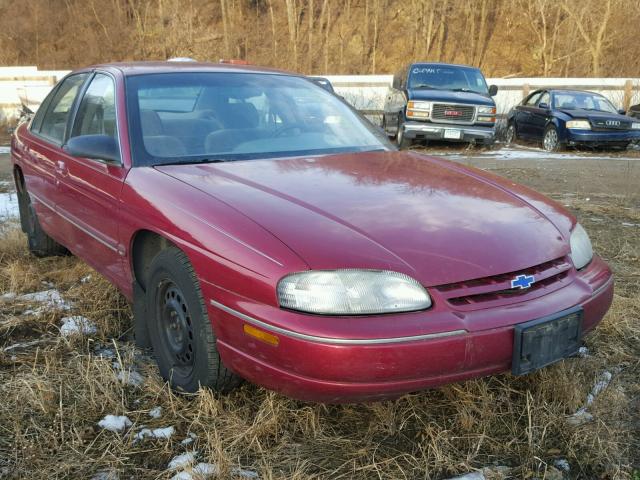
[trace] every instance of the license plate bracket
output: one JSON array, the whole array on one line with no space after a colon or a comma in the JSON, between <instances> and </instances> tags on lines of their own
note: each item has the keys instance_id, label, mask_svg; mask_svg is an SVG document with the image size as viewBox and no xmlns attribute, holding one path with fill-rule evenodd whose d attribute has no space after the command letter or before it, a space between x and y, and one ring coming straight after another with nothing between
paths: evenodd
<instances>
[{"instance_id":1,"label":"license plate bracket","mask_svg":"<svg viewBox=\"0 0 640 480\"><path fill-rule=\"evenodd\" d=\"M512 374L517 375L524 375L568 357L575 355L581 345L583 312L581 307L575 307L543 318L519 324L514 327L514 343L512 365Z\"/></svg>"},{"instance_id":2,"label":"license plate bracket","mask_svg":"<svg viewBox=\"0 0 640 480\"><path fill-rule=\"evenodd\" d=\"M443 137L446 139L461 139L461 131L458 129L445 129L444 132Z\"/></svg>"}]
</instances>

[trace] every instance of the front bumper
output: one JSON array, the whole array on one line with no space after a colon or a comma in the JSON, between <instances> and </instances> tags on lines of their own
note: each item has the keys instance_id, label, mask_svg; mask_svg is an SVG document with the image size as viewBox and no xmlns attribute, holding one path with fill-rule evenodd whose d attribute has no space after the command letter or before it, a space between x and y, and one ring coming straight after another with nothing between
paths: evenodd
<instances>
[{"instance_id":1,"label":"front bumper","mask_svg":"<svg viewBox=\"0 0 640 480\"><path fill-rule=\"evenodd\" d=\"M595 256L590 265L578 274L570 284L541 297L513 304L461 313L443 309L382 318L388 324L396 324L395 320L419 318L422 329L409 336L407 330L396 336L365 334L357 339L353 329L345 336L340 337L334 332L324 333L315 329L304 329L303 322L309 321L309 316L250 302L203 282L203 292L207 298L217 298L209 303L208 308L216 332L218 349L225 365L247 380L297 399L335 403L382 400L422 389L510 370L513 351L514 325L553 314L577 305L584 309L583 332L591 330L600 322L612 302L613 282L610 270L602 260ZM267 345L244 333L243 325L248 323L279 336L278 346ZM349 330L354 319L344 318L345 330ZM381 317L371 317L372 324Z\"/></svg>"},{"instance_id":2,"label":"front bumper","mask_svg":"<svg viewBox=\"0 0 640 480\"><path fill-rule=\"evenodd\" d=\"M571 130L567 129L567 145L571 146L578 145L605 146L626 146L631 143L636 142L640 142L640 130L634 130L618 132L596 132L589 130Z\"/></svg>"},{"instance_id":3,"label":"front bumper","mask_svg":"<svg viewBox=\"0 0 640 480\"><path fill-rule=\"evenodd\" d=\"M494 141L495 137L495 128L491 126L447 124L439 124L428 122L408 121L403 124L405 138L416 140L440 140L458 142L478 142L489 143ZM460 138L445 138L445 132L453 130L460 132Z\"/></svg>"}]
</instances>

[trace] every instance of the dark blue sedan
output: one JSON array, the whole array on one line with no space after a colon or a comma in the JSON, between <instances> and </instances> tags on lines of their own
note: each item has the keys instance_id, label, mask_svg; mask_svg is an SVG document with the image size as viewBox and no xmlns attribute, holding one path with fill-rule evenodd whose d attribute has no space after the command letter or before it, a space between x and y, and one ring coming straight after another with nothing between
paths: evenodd
<instances>
[{"instance_id":1,"label":"dark blue sedan","mask_svg":"<svg viewBox=\"0 0 640 480\"><path fill-rule=\"evenodd\" d=\"M506 139L508 144L520 138L526 140L541 142L544 149L548 151L557 151L565 147L579 145L595 147L617 147L626 148L629 144L640 141L640 120L621 114L604 96L592 92L572 90L536 90L510 111L507 124Z\"/></svg>"}]
</instances>

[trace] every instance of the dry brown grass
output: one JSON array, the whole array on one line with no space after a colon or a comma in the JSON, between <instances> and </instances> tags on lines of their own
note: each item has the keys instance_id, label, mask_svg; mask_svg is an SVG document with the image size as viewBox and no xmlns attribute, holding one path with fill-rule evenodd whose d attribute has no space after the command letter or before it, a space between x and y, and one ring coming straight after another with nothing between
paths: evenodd
<instances>
[{"instance_id":1,"label":"dry brown grass","mask_svg":"<svg viewBox=\"0 0 640 480\"><path fill-rule=\"evenodd\" d=\"M634 468L639 468L640 348L640 300L635 282L640 269L637 261L640 237L625 236L624 247L608 239L612 226L594 229L595 242L614 267L624 264L624 271L612 309L602 324L586 341L592 356L571 359L523 378L506 374L409 395L395 401L374 404L333 406L300 403L249 384L223 398L205 390L191 396L173 394L160 380L152 361L134 350L130 341L130 309L115 289L83 263L72 257L37 259L27 254L23 235L14 227L0 233L0 292L26 292L46 289L42 282L50 282L75 304L74 312L92 319L98 324L98 334L69 340L59 336L60 312L47 312L37 316L20 315L24 305L8 302L0 303L0 347L41 339L39 344L0 352L0 470L9 478L88 478L100 471L115 471L123 478L170 478L166 463L176 454L196 448L200 459L220 465L222 478L233 478L233 468L242 467L258 472L263 479L352 478L442 478L491 465L511 466L511 478L543 478L557 457L569 459L573 478L632 478ZM595 421L576 428L567 424L566 418L581 406L600 372L614 369L619 373L590 409ZM120 364L134 367L145 376L142 388L119 383L111 360L96 355L96 348L112 347ZM96 424L106 414L126 414L135 424L122 435L100 429ZM176 426L173 439L133 442L141 424L151 427ZM148 411L158 405L164 409L161 419L150 419ZM192 432L198 439L187 448L179 443ZM624 209L608 213L610 219L625 213ZM90 274L88 282L79 281Z\"/></svg>"}]
</instances>

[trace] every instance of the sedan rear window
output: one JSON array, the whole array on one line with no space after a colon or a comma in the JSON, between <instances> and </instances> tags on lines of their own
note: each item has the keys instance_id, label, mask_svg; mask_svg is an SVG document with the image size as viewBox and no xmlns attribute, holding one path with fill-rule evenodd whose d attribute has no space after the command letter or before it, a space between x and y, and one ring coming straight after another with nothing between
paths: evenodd
<instances>
[{"instance_id":1,"label":"sedan rear window","mask_svg":"<svg viewBox=\"0 0 640 480\"><path fill-rule=\"evenodd\" d=\"M190 163L202 161L224 161L391 149L384 134L370 124L340 99L304 78L291 76L270 74L212 72L206 73L152 74L128 77L127 82L127 100L135 165L154 165L172 163Z\"/></svg>"}]
</instances>

